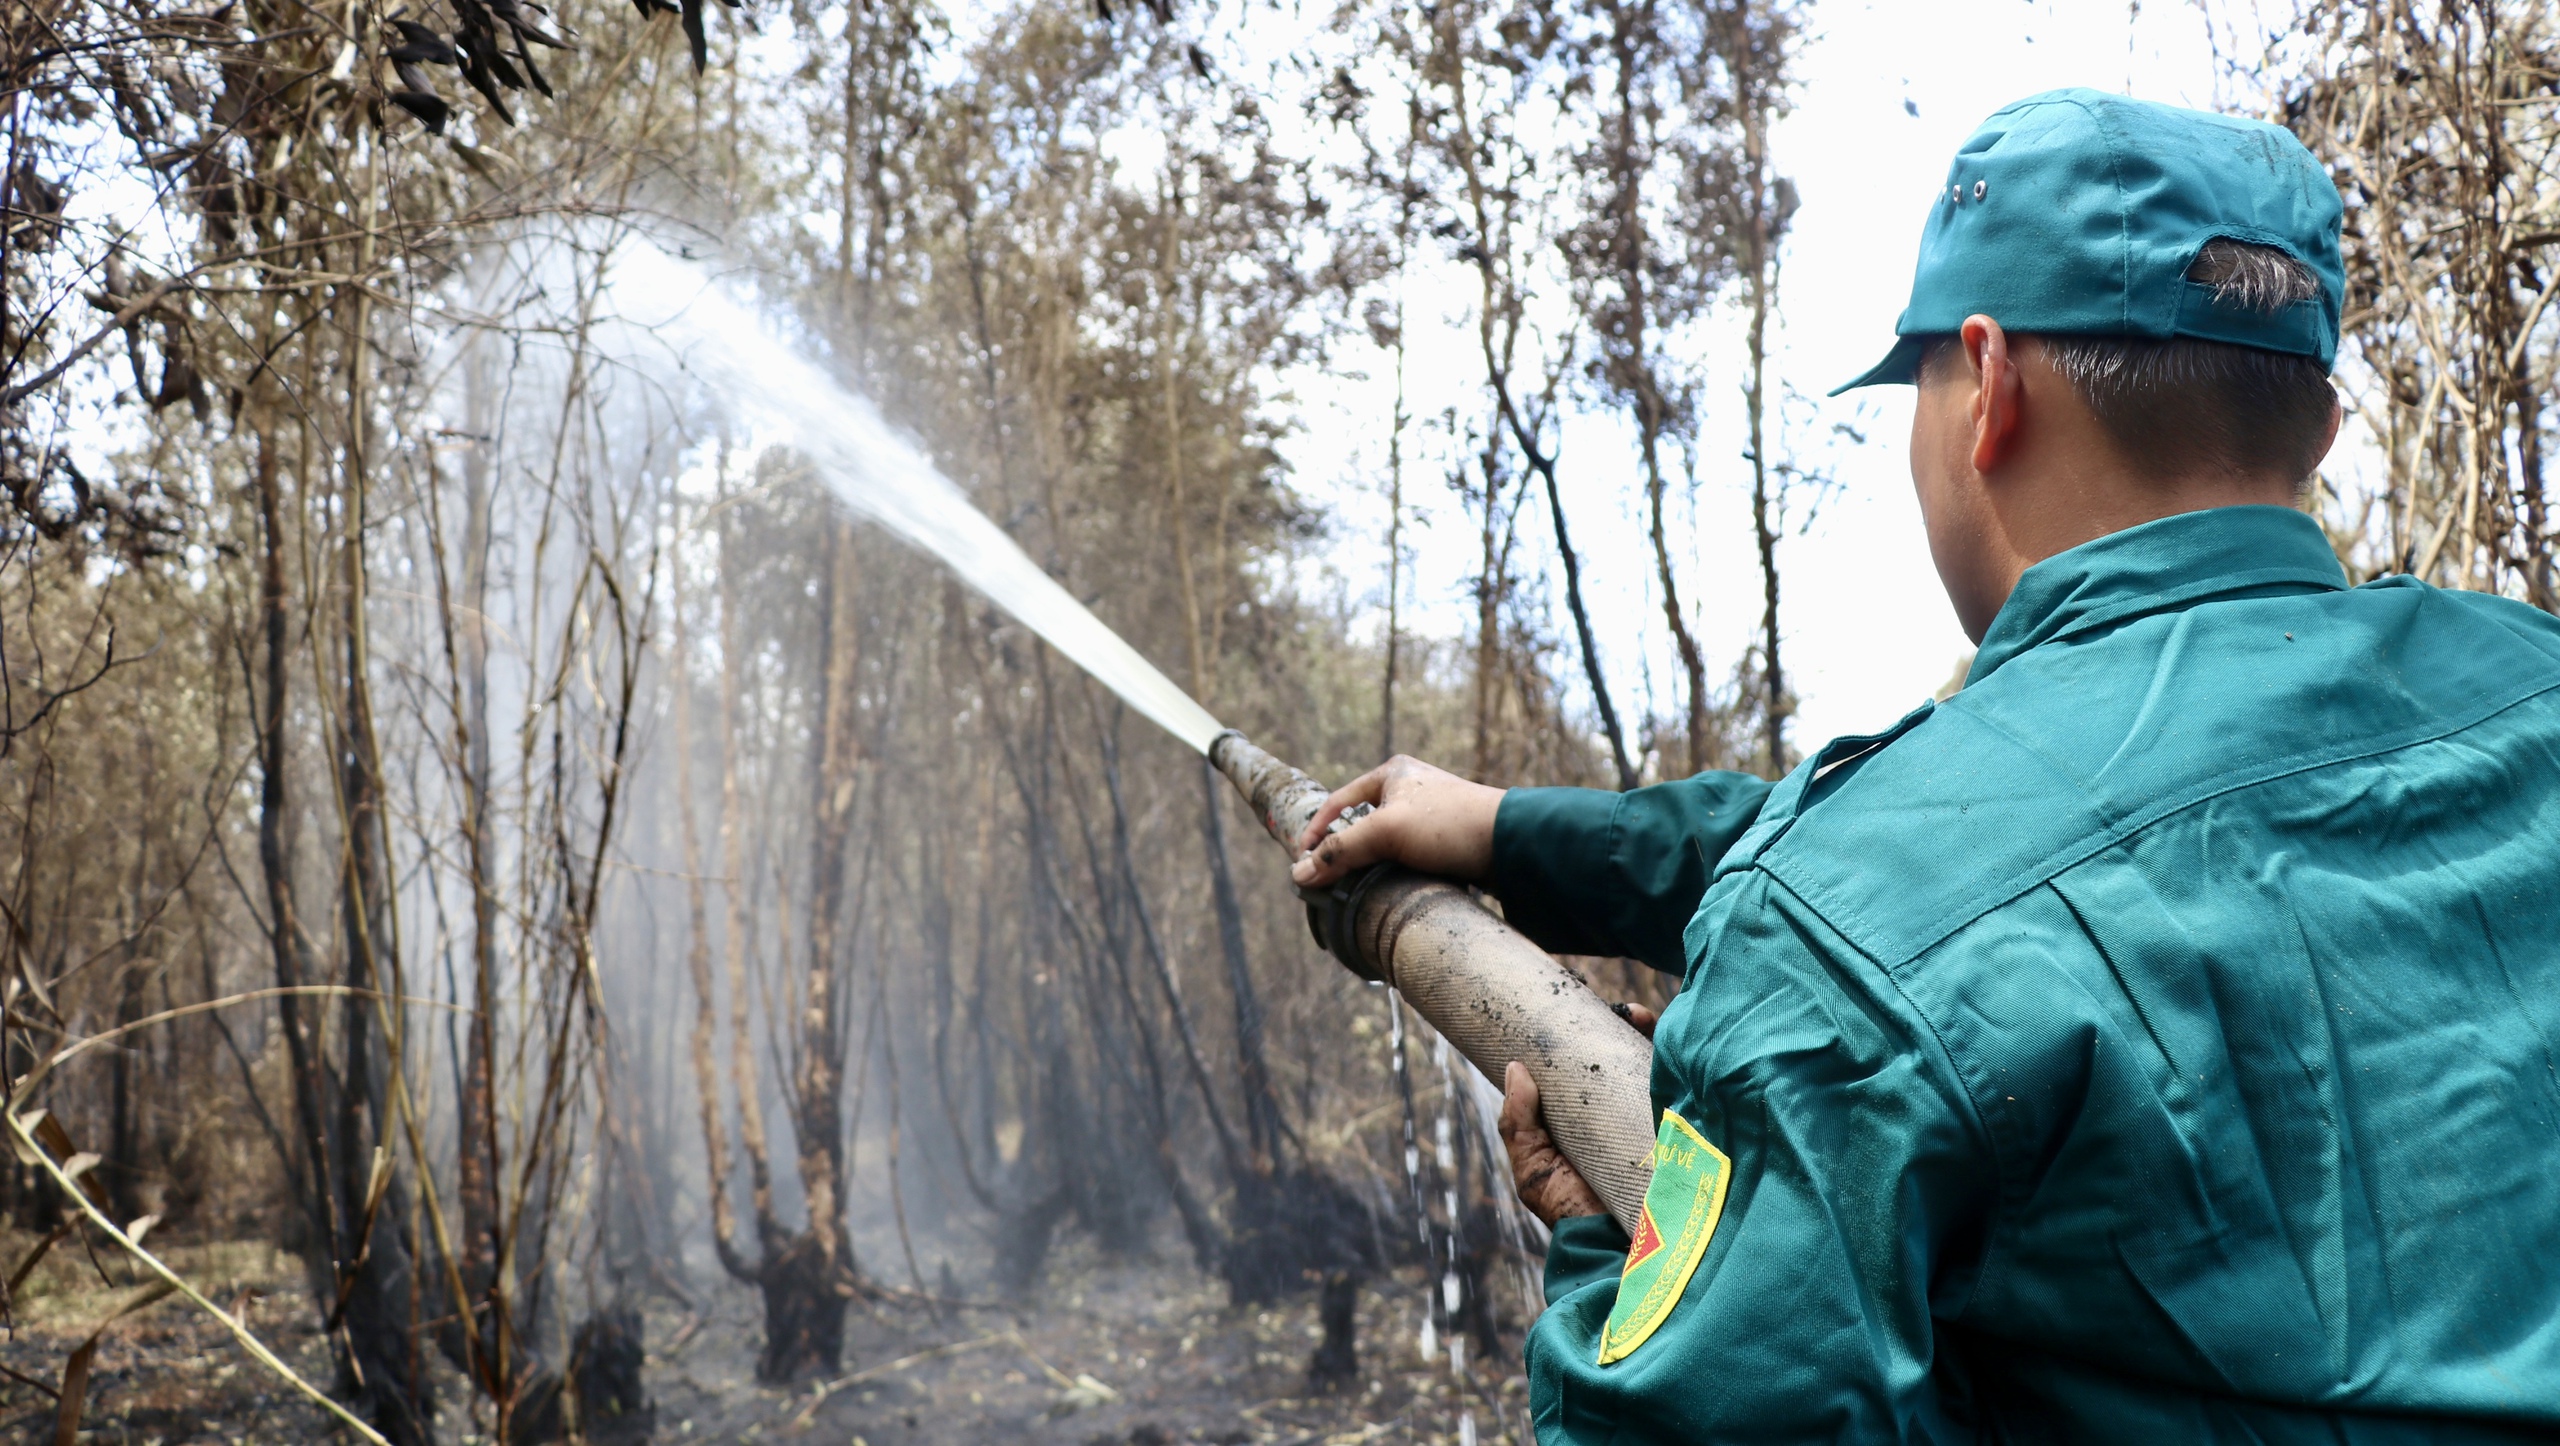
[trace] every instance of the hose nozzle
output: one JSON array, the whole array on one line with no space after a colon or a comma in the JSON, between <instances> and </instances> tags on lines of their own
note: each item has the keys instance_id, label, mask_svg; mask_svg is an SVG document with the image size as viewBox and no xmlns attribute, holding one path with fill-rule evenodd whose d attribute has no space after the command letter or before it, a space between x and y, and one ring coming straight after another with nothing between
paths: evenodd
<instances>
[{"instance_id":1,"label":"hose nozzle","mask_svg":"<svg viewBox=\"0 0 2560 1446\"><path fill-rule=\"evenodd\" d=\"M1550 1131L1623 1228L1636 1232L1651 1168L1656 1118L1650 1099L1651 1044L1576 977L1457 886L1390 865L1363 869L1315 889L1299 889L1316 941L1363 979L1389 984L1489 1078L1500 1079L1509 1060L1526 1064L1540 1088ZM1329 790L1229 729L1212 738L1206 757L1247 798L1264 827L1296 858L1301 838Z\"/></svg>"},{"instance_id":2,"label":"hose nozzle","mask_svg":"<svg viewBox=\"0 0 2560 1446\"><path fill-rule=\"evenodd\" d=\"M1299 839L1330 791L1303 772L1254 745L1238 730L1226 729L1212 739L1207 752L1209 760L1249 802L1266 830L1295 857L1300 854Z\"/></svg>"},{"instance_id":3,"label":"hose nozzle","mask_svg":"<svg viewBox=\"0 0 2560 1446\"><path fill-rule=\"evenodd\" d=\"M1246 798L1267 830L1295 859L1302 851L1298 841L1330 791L1304 773L1252 744L1240 731L1229 729L1218 734L1209 745L1208 759ZM1384 977L1374 961L1365 956L1358 943L1355 925L1368 893L1392 870L1374 866L1356 871L1327 885L1294 888L1306 909L1309 928L1316 942L1361 978L1375 982Z\"/></svg>"}]
</instances>

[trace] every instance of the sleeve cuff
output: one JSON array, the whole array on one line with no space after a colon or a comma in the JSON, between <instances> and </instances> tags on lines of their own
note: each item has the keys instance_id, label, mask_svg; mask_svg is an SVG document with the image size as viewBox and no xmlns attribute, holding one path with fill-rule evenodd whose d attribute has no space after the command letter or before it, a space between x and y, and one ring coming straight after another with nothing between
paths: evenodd
<instances>
[{"instance_id":1,"label":"sleeve cuff","mask_svg":"<svg viewBox=\"0 0 2560 1446\"><path fill-rule=\"evenodd\" d=\"M1565 1217L1554 1225L1544 1268L1544 1296L1551 1307L1569 1294L1623 1273L1629 1239L1608 1214Z\"/></svg>"},{"instance_id":2,"label":"sleeve cuff","mask_svg":"<svg viewBox=\"0 0 2560 1446\"><path fill-rule=\"evenodd\" d=\"M1601 790L1567 787L1526 787L1507 790L1498 807L1486 887L1503 903L1505 917L1514 927L1553 952L1582 952L1591 903L1589 884L1607 868L1619 794Z\"/></svg>"}]
</instances>

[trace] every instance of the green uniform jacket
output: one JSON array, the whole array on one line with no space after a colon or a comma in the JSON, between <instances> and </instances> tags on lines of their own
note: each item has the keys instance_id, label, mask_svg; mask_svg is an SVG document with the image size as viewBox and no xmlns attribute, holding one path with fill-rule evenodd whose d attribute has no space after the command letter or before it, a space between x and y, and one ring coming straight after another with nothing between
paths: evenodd
<instances>
[{"instance_id":1,"label":"green uniform jacket","mask_svg":"<svg viewBox=\"0 0 2560 1446\"><path fill-rule=\"evenodd\" d=\"M1777 786L1721 774L1627 793L1514 790L1500 807L1492 883L1512 918L1554 951L1630 954L1686 976L1658 1028L1652 1093L1730 1161L1720 1217L1668 1315L1630 1354L1597 1364L1629 1242L1604 1216L1564 1221L1547 1258L1549 1304L1526 1347L1541 1442L1877 1441L2320 1442L2551 1440L2560 1430L2560 622L2516 603L2392 578L2351 590L2317 526L2277 507L2179 515L2095 541L2030 568L1986 636L1964 691L1873 738L1838 740Z\"/></svg>"}]
</instances>

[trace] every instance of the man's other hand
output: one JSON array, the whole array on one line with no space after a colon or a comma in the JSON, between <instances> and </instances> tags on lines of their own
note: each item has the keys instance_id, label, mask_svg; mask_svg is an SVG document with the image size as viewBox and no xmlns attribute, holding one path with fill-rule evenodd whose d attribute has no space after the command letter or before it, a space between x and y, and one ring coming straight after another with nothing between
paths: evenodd
<instances>
[{"instance_id":1,"label":"man's other hand","mask_svg":"<svg viewBox=\"0 0 2560 1446\"><path fill-rule=\"evenodd\" d=\"M1515 1060L1506 1065L1503 1106L1497 1124L1510 1161L1517 1193L1524 1204L1551 1229L1561 1218L1605 1213L1605 1208L1584 1178L1556 1146L1544 1126L1538 1087L1525 1065ZM1650 1040L1659 1017L1656 1011L1642 1004L1612 1005L1613 1010Z\"/></svg>"},{"instance_id":2,"label":"man's other hand","mask_svg":"<svg viewBox=\"0 0 2560 1446\"><path fill-rule=\"evenodd\" d=\"M1298 841L1302 856L1293 868L1293 879L1300 885L1317 886L1374 862L1397 862L1423 873L1460 882L1481 882L1490 867L1495 818L1503 790L1472 782L1401 754L1330 794ZM1330 836L1325 830L1346 810L1363 803L1373 804L1375 810Z\"/></svg>"},{"instance_id":3,"label":"man's other hand","mask_svg":"<svg viewBox=\"0 0 2560 1446\"><path fill-rule=\"evenodd\" d=\"M1506 1064L1503 1105L1497 1124L1508 1155L1519 1198L1540 1221L1552 1228L1561 1218L1605 1214L1605 1207L1584 1178L1556 1146L1544 1125L1538 1087L1526 1066L1517 1060Z\"/></svg>"}]
</instances>

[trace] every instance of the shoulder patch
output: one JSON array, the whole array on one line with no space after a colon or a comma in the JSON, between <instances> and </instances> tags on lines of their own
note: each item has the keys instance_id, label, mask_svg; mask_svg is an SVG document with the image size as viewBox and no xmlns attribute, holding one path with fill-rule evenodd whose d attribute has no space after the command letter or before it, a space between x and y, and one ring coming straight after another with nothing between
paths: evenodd
<instances>
[{"instance_id":1,"label":"shoulder patch","mask_svg":"<svg viewBox=\"0 0 2560 1446\"><path fill-rule=\"evenodd\" d=\"M1664 1110L1653 1155L1654 1169L1621 1279L1618 1295L1602 1332L1597 1364L1608 1365L1631 1354L1656 1331L1680 1300L1717 1227L1726 1196L1730 1173L1729 1160L1673 1110Z\"/></svg>"}]
</instances>

